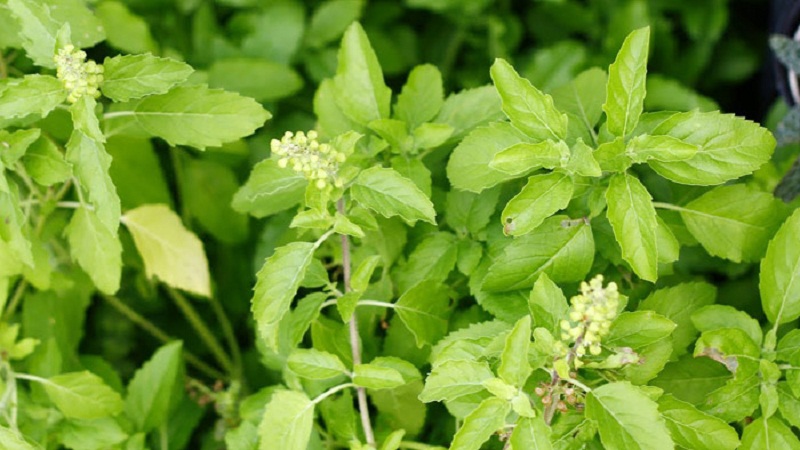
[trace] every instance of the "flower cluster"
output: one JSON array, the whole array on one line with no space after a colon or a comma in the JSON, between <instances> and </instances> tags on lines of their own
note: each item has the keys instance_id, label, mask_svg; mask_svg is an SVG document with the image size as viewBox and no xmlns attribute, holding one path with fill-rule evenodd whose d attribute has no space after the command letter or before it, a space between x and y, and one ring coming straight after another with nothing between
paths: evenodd
<instances>
[{"instance_id":1,"label":"flower cluster","mask_svg":"<svg viewBox=\"0 0 800 450\"><path fill-rule=\"evenodd\" d=\"M585 356L587 347L592 355L598 355L601 351L601 339L608 334L612 322L617 315L619 304L619 294L615 283L611 282L604 289L602 275L597 275L589 283L581 282L581 295L572 296L568 319L562 320L560 324L562 331L561 338L563 342L575 343L574 348L576 358L575 363L576 368L580 366L580 358Z\"/></svg>"},{"instance_id":2,"label":"flower cluster","mask_svg":"<svg viewBox=\"0 0 800 450\"><path fill-rule=\"evenodd\" d=\"M57 78L62 81L65 87L69 92L67 99L70 103L74 103L84 95L89 95L96 98L100 96L99 87L103 80L103 66L96 64L93 60L86 61L86 54L84 51L77 49L72 45L67 45L60 49L54 57L57 69Z\"/></svg>"},{"instance_id":3,"label":"flower cluster","mask_svg":"<svg viewBox=\"0 0 800 450\"><path fill-rule=\"evenodd\" d=\"M345 161L347 155L338 151L328 144L319 144L317 133L313 130L306 133L300 131L295 134L287 131L281 140L273 139L271 143L271 152L278 157L278 165L283 168L290 167L296 172L303 173L306 178L314 182L319 189L323 189L330 185L341 187L343 183L337 177L339 165Z\"/></svg>"}]
</instances>

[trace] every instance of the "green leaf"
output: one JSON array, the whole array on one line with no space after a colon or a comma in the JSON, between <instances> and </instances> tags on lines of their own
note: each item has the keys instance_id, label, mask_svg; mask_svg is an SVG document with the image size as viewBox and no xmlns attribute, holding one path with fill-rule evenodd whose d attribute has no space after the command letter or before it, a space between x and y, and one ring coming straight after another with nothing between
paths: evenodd
<instances>
[{"instance_id":1,"label":"green leaf","mask_svg":"<svg viewBox=\"0 0 800 450\"><path fill-rule=\"evenodd\" d=\"M274 254L267 259L258 274L251 310L255 319L261 337L266 340L268 347L274 350L277 348L279 326L282 318L286 314L311 262L315 248L314 244L305 242L293 242L275 250Z\"/></svg>"},{"instance_id":2,"label":"green leaf","mask_svg":"<svg viewBox=\"0 0 800 450\"><path fill-rule=\"evenodd\" d=\"M572 198L574 186L571 177L562 173L554 172L549 174L535 175L529 178L527 183L518 194L508 202L502 213L501 218L505 235L519 236L529 233L535 229L547 218L559 211L566 208Z\"/></svg>"},{"instance_id":3,"label":"green leaf","mask_svg":"<svg viewBox=\"0 0 800 450\"><path fill-rule=\"evenodd\" d=\"M748 378L741 378L729 380L727 384L713 391L704 393L705 401L699 407L704 411L718 417L726 422L736 422L752 415L759 406L760 383L761 381L756 374Z\"/></svg>"},{"instance_id":4,"label":"green leaf","mask_svg":"<svg viewBox=\"0 0 800 450\"><path fill-rule=\"evenodd\" d=\"M651 202L652 198L646 188L634 177L626 173L612 176L606 195L608 207L607 215L615 236L621 247L623 259L630 264L636 274L643 279L654 282L658 276L657 272L658 260L656 241L656 233L657 223L655 210Z\"/></svg>"},{"instance_id":5,"label":"green leaf","mask_svg":"<svg viewBox=\"0 0 800 450\"><path fill-rule=\"evenodd\" d=\"M564 169L569 173L587 177L600 177L602 174L602 170L598 162L594 156L594 150L579 138L573 145L570 150L570 157Z\"/></svg>"},{"instance_id":6,"label":"green leaf","mask_svg":"<svg viewBox=\"0 0 800 450\"><path fill-rule=\"evenodd\" d=\"M494 397L485 400L465 418L463 423L456 433L450 446L450 450L479 450L486 441L499 429L505 425L505 419L511 408L510 402Z\"/></svg>"},{"instance_id":7,"label":"green leaf","mask_svg":"<svg viewBox=\"0 0 800 450\"><path fill-rule=\"evenodd\" d=\"M347 27L353 22L359 19L364 6L363 0L328 0L323 2L314 10L309 28L305 35L305 40L308 45L313 48L322 46L340 37Z\"/></svg>"},{"instance_id":8,"label":"green leaf","mask_svg":"<svg viewBox=\"0 0 800 450\"><path fill-rule=\"evenodd\" d=\"M41 135L41 130L36 128L30 129L18 130L12 133L5 130L0 130L0 145L4 150L0 155L0 160L8 167L12 166L23 157L27 150Z\"/></svg>"},{"instance_id":9,"label":"green leaf","mask_svg":"<svg viewBox=\"0 0 800 450\"><path fill-rule=\"evenodd\" d=\"M594 67L579 74L569 83L556 89L551 93L556 107L568 115L568 127L582 127L591 135L603 112L602 106L606 99L606 88L608 76L604 70Z\"/></svg>"},{"instance_id":10,"label":"green leaf","mask_svg":"<svg viewBox=\"0 0 800 450\"><path fill-rule=\"evenodd\" d=\"M424 193L410 180L402 176L393 169L374 167L361 172L351 187L351 192L353 199L385 217L399 216L409 224L421 220L434 224L436 223L433 205Z\"/></svg>"},{"instance_id":11,"label":"green leaf","mask_svg":"<svg viewBox=\"0 0 800 450\"><path fill-rule=\"evenodd\" d=\"M10 429L0 425L0 442L7 446L7 450L37 450L41 448L37 444L36 446L26 441L22 435Z\"/></svg>"},{"instance_id":12,"label":"green leaf","mask_svg":"<svg viewBox=\"0 0 800 450\"><path fill-rule=\"evenodd\" d=\"M512 177L520 176L539 168L552 169L561 166L570 154L568 145L563 141L546 140L538 143L529 143L525 142L513 145L495 154L489 163L489 168L500 171Z\"/></svg>"},{"instance_id":13,"label":"green leaf","mask_svg":"<svg viewBox=\"0 0 800 450\"><path fill-rule=\"evenodd\" d=\"M689 355L684 355L680 360L667 364L657 377L649 384L664 389L668 393L675 395L678 399L689 402L697 406L705 402L708 393L723 387L730 378L730 373L720 364L705 358L696 359Z\"/></svg>"},{"instance_id":14,"label":"green leaf","mask_svg":"<svg viewBox=\"0 0 800 450\"><path fill-rule=\"evenodd\" d=\"M458 249L455 238L452 234L445 232L437 232L429 235L417 245L408 257L406 264L399 267L394 274L394 279L400 294L404 293L417 284L425 280L439 282L444 282L456 265Z\"/></svg>"},{"instance_id":15,"label":"green leaf","mask_svg":"<svg viewBox=\"0 0 800 450\"><path fill-rule=\"evenodd\" d=\"M515 177L489 166L495 156L502 151L518 144L525 142L527 137L510 124L505 122L495 122L476 129L464 138L453 151L447 166L447 176L454 188L477 193Z\"/></svg>"},{"instance_id":16,"label":"green leaf","mask_svg":"<svg viewBox=\"0 0 800 450\"><path fill-rule=\"evenodd\" d=\"M71 420L63 423L59 430L61 435L61 442L68 448L76 449L97 450L109 448L126 440L128 436L117 421L107 417L107 418L88 420Z\"/></svg>"},{"instance_id":17,"label":"green leaf","mask_svg":"<svg viewBox=\"0 0 800 450\"><path fill-rule=\"evenodd\" d=\"M405 292L393 306L402 321L414 335L417 345L420 349L425 344L433 345L444 336L447 330L447 319L449 311L449 299L450 295L449 288L435 281L422 281Z\"/></svg>"},{"instance_id":18,"label":"green leaf","mask_svg":"<svg viewBox=\"0 0 800 450\"><path fill-rule=\"evenodd\" d=\"M259 427L260 450L268 450L278 448L288 450L306 450L310 438L314 420L314 403L310 401L306 395L300 392L292 391L279 391L274 394L264 410L263 418Z\"/></svg>"},{"instance_id":19,"label":"green leaf","mask_svg":"<svg viewBox=\"0 0 800 450\"><path fill-rule=\"evenodd\" d=\"M625 137L635 129L642 112L646 90L645 86L650 35L650 27L645 27L631 32L626 38L613 64L609 65L609 72L606 99L602 109L606 112L608 130L615 136Z\"/></svg>"},{"instance_id":20,"label":"green leaf","mask_svg":"<svg viewBox=\"0 0 800 450\"><path fill-rule=\"evenodd\" d=\"M530 81L519 76L512 66L505 60L497 57L489 72L502 100L502 109L509 118L514 126L530 137L538 141L550 139L556 141L562 140L566 137L567 121L567 116L558 111L553 103L552 97L543 93L531 85Z\"/></svg>"},{"instance_id":21,"label":"green leaf","mask_svg":"<svg viewBox=\"0 0 800 450\"><path fill-rule=\"evenodd\" d=\"M115 185L119 196L122 209L131 209L149 203L159 203L166 204L171 206L172 198L160 160L151 140L147 138L139 138L120 136L111 136L106 143L106 150L113 159L113 163L109 169L109 173ZM204 192L200 188L198 192Z\"/></svg>"},{"instance_id":22,"label":"green leaf","mask_svg":"<svg viewBox=\"0 0 800 450\"><path fill-rule=\"evenodd\" d=\"M741 448L748 449L781 449L800 448L800 442L790 427L785 424L782 420L776 417L767 418L762 416L745 427L742 435Z\"/></svg>"},{"instance_id":23,"label":"green leaf","mask_svg":"<svg viewBox=\"0 0 800 450\"><path fill-rule=\"evenodd\" d=\"M783 224L770 242L765 255L761 263L759 288L763 309L770 322L777 324L787 323L800 317L800 283L796 283L800 277L800 246L796 242L796 237L800 235L800 211L796 211Z\"/></svg>"},{"instance_id":24,"label":"green leaf","mask_svg":"<svg viewBox=\"0 0 800 450\"><path fill-rule=\"evenodd\" d=\"M430 64L415 66L408 75L408 79L397 99L394 112L399 119L407 123L410 129L414 129L421 125L434 119L444 104L444 96L442 80L442 76L437 67Z\"/></svg>"},{"instance_id":25,"label":"green leaf","mask_svg":"<svg viewBox=\"0 0 800 450\"><path fill-rule=\"evenodd\" d=\"M699 185L714 185L752 173L769 159L775 146L775 141L770 132L755 123L733 115L728 115L717 112L703 112L693 111L674 114L659 124L650 134L669 136L688 144L698 146L698 152L689 159L677 161L663 161L651 160L647 163L659 174L668 179L682 184Z\"/></svg>"},{"instance_id":26,"label":"green leaf","mask_svg":"<svg viewBox=\"0 0 800 450\"><path fill-rule=\"evenodd\" d=\"M685 355L687 347L695 340L699 330L694 326L692 319L692 313L707 305L713 304L718 290L712 285L704 282L689 282L657 290L651 294L639 304L638 310L652 310L672 321L677 325L671 336L675 356Z\"/></svg>"},{"instance_id":27,"label":"green leaf","mask_svg":"<svg viewBox=\"0 0 800 450\"><path fill-rule=\"evenodd\" d=\"M586 417L593 420L597 421L601 441L606 449L673 449L674 445L666 426L658 411L658 405L639 389L627 382L612 382L598 387L586 395Z\"/></svg>"},{"instance_id":28,"label":"green leaf","mask_svg":"<svg viewBox=\"0 0 800 450\"><path fill-rule=\"evenodd\" d=\"M274 214L291 207L303 201L307 183L304 177L289 168L280 168L275 160L267 159L255 165L247 181L235 194L232 201L232 206L237 212L248 213L259 218Z\"/></svg>"},{"instance_id":29,"label":"green leaf","mask_svg":"<svg viewBox=\"0 0 800 450\"><path fill-rule=\"evenodd\" d=\"M133 421L138 431L147 433L163 425L174 411L182 396L184 388L182 342L176 341L159 348L148 361L143 364L135 373L128 385L125 409L127 414Z\"/></svg>"},{"instance_id":30,"label":"green leaf","mask_svg":"<svg viewBox=\"0 0 800 450\"><path fill-rule=\"evenodd\" d=\"M585 278L591 267L594 257L594 241L590 226L582 222L576 226L565 223L566 216L554 216L547 219L532 233L516 239L508 245L492 264L483 282L482 289L492 292L515 290L531 287L541 273L545 273L555 282L581 281Z\"/></svg>"},{"instance_id":31,"label":"green leaf","mask_svg":"<svg viewBox=\"0 0 800 450\"><path fill-rule=\"evenodd\" d=\"M174 146L184 145L198 148L215 147L240 139L251 134L272 116L262 106L251 99L229 92L198 85L176 87L164 94L149 96L132 105L132 110L115 112L119 116L132 116L144 130L154 136L162 138Z\"/></svg>"},{"instance_id":32,"label":"green leaf","mask_svg":"<svg viewBox=\"0 0 800 450\"><path fill-rule=\"evenodd\" d=\"M569 308L567 300L560 288L548 277L546 273L542 273L537 279L529 296L528 304L533 322L532 327L535 328L541 327L547 329L549 332L554 333L560 330L560 321L567 315Z\"/></svg>"},{"instance_id":33,"label":"green leaf","mask_svg":"<svg viewBox=\"0 0 800 450\"><path fill-rule=\"evenodd\" d=\"M355 291L363 292L368 288L370 280L376 268L381 263L381 257L378 255L372 255L365 258L356 268L353 272L350 283L351 283L351 288Z\"/></svg>"},{"instance_id":34,"label":"green leaf","mask_svg":"<svg viewBox=\"0 0 800 450\"><path fill-rule=\"evenodd\" d=\"M5 119L25 117L31 115L36 114L44 117L51 111L64 102L67 96L67 92L61 82L52 76L34 74L10 80L7 84L0 85L0 116ZM49 59L52 60L52 53Z\"/></svg>"},{"instance_id":35,"label":"green leaf","mask_svg":"<svg viewBox=\"0 0 800 450\"><path fill-rule=\"evenodd\" d=\"M194 159L185 165L181 188L184 209L199 222L201 226L218 240L225 243L237 243L243 241L248 236L248 217L235 213L231 207L231 201L239 186L236 174L228 166L203 159Z\"/></svg>"},{"instance_id":36,"label":"green leaf","mask_svg":"<svg viewBox=\"0 0 800 450\"><path fill-rule=\"evenodd\" d=\"M733 374L736 379L740 379L749 377L757 372L759 367L758 358L761 352L759 347L744 331L734 328L721 328L703 332L696 342L694 353L694 357L706 356L722 364Z\"/></svg>"},{"instance_id":37,"label":"green leaf","mask_svg":"<svg viewBox=\"0 0 800 450\"><path fill-rule=\"evenodd\" d=\"M447 193L445 212L445 219L449 227L455 231L460 235L465 235L469 233L476 236L484 230L489 223L491 216L494 214L500 193L500 189L490 189L477 194L470 192L458 190L452 190Z\"/></svg>"},{"instance_id":38,"label":"green leaf","mask_svg":"<svg viewBox=\"0 0 800 450\"><path fill-rule=\"evenodd\" d=\"M542 418L538 417L534 418L520 417L517 421L510 438L511 450L551 450L552 446L550 437L552 433L550 427L547 426Z\"/></svg>"},{"instance_id":39,"label":"green leaf","mask_svg":"<svg viewBox=\"0 0 800 450\"><path fill-rule=\"evenodd\" d=\"M702 332L726 328L735 328L745 332L757 346L761 346L763 335L759 322L751 317L746 313L728 305L708 305L696 310L691 316L691 320L695 328Z\"/></svg>"},{"instance_id":40,"label":"green leaf","mask_svg":"<svg viewBox=\"0 0 800 450\"><path fill-rule=\"evenodd\" d=\"M17 266L17 270L23 269L12 261L15 260L30 267L34 267L34 260L30 241L23 232L23 227L25 224L26 218L19 204L18 196L16 194L16 189L12 189L12 192L6 192L0 191L0 250L5 250L3 260L11 260L8 265L11 267ZM20 272L13 271L8 275L15 275ZM12 188L17 186L12 184Z\"/></svg>"},{"instance_id":41,"label":"green leaf","mask_svg":"<svg viewBox=\"0 0 800 450\"><path fill-rule=\"evenodd\" d=\"M237 92L244 96L252 98L260 102L274 101L291 96L303 87L304 82L302 77L294 70L286 65L258 58L239 58L217 59L208 70L208 82L211 87Z\"/></svg>"},{"instance_id":42,"label":"green leaf","mask_svg":"<svg viewBox=\"0 0 800 450\"><path fill-rule=\"evenodd\" d=\"M6 4L11 13L15 16L20 26L23 46L27 54L37 65L48 68L55 68L53 59L56 49L56 37L61 26L51 15L51 8L44 2L37 0L7 0ZM6 115L0 112L0 116Z\"/></svg>"},{"instance_id":43,"label":"green leaf","mask_svg":"<svg viewBox=\"0 0 800 450\"><path fill-rule=\"evenodd\" d=\"M494 376L487 363L470 360L449 360L435 366L425 381L424 390L419 394L419 399L426 403L434 401L453 400L459 397L477 393L485 390L483 383Z\"/></svg>"},{"instance_id":44,"label":"green leaf","mask_svg":"<svg viewBox=\"0 0 800 450\"><path fill-rule=\"evenodd\" d=\"M344 364L336 355L326 352L314 349L294 349L287 359L287 364L288 368L301 377L309 379L317 379L322 380L348 373L347 369Z\"/></svg>"},{"instance_id":45,"label":"green leaf","mask_svg":"<svg viewBox=\"0 0 800 450\"><path fill-rule=\"evenodd\" d=\"M665 136L661 135L655 136L644 134L635 137L628 142L626 149L626 154L632 158L633 162L637 163L641 163L652 160L668 162L673 161L682 161L692 157L698 152L699 146L685 142L670 136Z\"/></svg>"},{"instance_id":46,"label":"green leaf","mask_svg":"<svg viewBox=\"0 0 800 450\"><path fill-rule=\"evenodd\" d=\"M659 410L662 414L672 437L676 444L686 448L701 448L711 450L732 450L738 447L740 443L735 429L720 419L697 409L691 404L677 399L670 395L664 395L658 399Z\"/></svg>"},{"instance_id":47,"label":"green leaf","mask_svg":"<svg viewBox=\"0 0 800 450\"><path fill-rule=\"evenodd\" d=\"M669 337L677 325L667 318L655 313L651 311L643 311L627 312L627 311L620 314L614 321L611 326L608 336L603 340L603 344L619 347L630 347L634 349L639 349Z\"/></svg>"},{"instance_id":48,"label":"green leaf","mask_svg":"<svg viewBox=\"0 0 800 450\"><path fill-rule=\"evenodd\" d=\"M782 417L793 426L797 427L800 423L800 400L794 394L788 382L782 381L777 383L778 398L779 404L778 408Z\"/></svg>"},{"instance_id":49,"label":"green leaf","mask_svg":"<svg viewBox=\"0 0 800 450\"><path fill-rule=\"evenodd\" d=\"M398 450L402 444L402 440L405 435L406 431L401 429L393 432L384 440L382 446L381 444L380 450Z\"/></svg>"},{"instance_id":50,"label":"green leaf","mask_svg":"<svg viewBox=\"0 0 800 450\"><path fill-rule=\"evenodd\" d=\"M102 223L94 211L82 207L77 209L65 231L67 235L72 257L85 270L99 290L112 296L119 289L122 269L122 246L117 236Z\"/></svg>"},{"instance_id":51,"label":"green leaf","mask_svg":"<svg viewBox=\"0 0 800 450\"><path fill-rule=\"evenodd\" d=\"M785 217L783 204L770 194L742 185L717 187L682 207L680 211L685 224L691 233L711 255L728 259L735 262L748 261L752 262L760 260L766 251L767 243Z\"/></svg>"},{"instance_id":52,"label":"green leaf","mask_svg":"<svg viewBox=\"0 0 800 450\"><path fill-rule=\"evenodd\" d=\"M463 90L447 97L435 121L453 127L453 132L449 142L459 141L474 129L486 125L490 122L503 119L504 115L501 108L501 100L494 86L484 86L476 88Z\"/></svg>"},{"instance_id":53,"label":"green leaf","mask_svg":"<svg viewBox=\"0 0 800 450\"><path fill-rule=\"evenodd\" d=\"M337 103L345 115L357 123L365 125L374 120L389 117L391 96L391 90L384 83L382 70L365 32L359 23L354 22L346 29L338 56L339 63L334 83Z\"/></svg>"},{"instance_id":54,"label":"green leaf","mask_svg":"<svg viewBox=\"0 0 800 450\"><path fill-rule=\"evenodd\" d=\"M124 404L119 394L104 383L102 379L87 370L80 372L73 372L57 375L48 379L43 384L48 395L55 405L67 418L82 419L92 419L115 415L123 410Z\"/></svg>"},{"instance_id":55,"label":"green leaf","mask_svg":"<svg viewBox=\"0 0 800 450\"><path fill-rule=\"evenodd\" d=\"M113 47L131 54L152 52L157 53L158 47L151 34L147 22L142 18L134 14L120 1L104 1L95 6L95 13L102 23L107 36L106 42Z\"/></svg>"},{"instance_id":56,"label":"green leaf","mask_svg":"<svg viewBox=\"0 0 800 450\"><path fill-rule=\"evenodd\" d=\"M122 102L151 95L167 93L170 89L186 80L194 70L188 64L169 58L163 58L147 54L138 55L121 55L105 59L103 64L104 70L104 79L101 88L103 95L117 102Z\"/></svg>"},{"instance_id":57,"label":"green leaf","mask_svg":"<svg viewBox=\"0 0 800 450\"><path fill-rule=\"evenodd\" d=\"M500 365L497 372L499 377L506 382L512 385L520 388L524 386L527 379L530 375L532 371L528 361L528 352L531 341L531 316L525 316L517 322L511 332L506 338L504 348L500 358Z\"/></svg>"},{"instance_id":58,"label":"green leaf","mask_svg":"<svg viewBox=\"0 0 800 450\"><path fill-rule=\"evenodd\" d=\"M72 168L70 164L66 162L64 155L59 151L58 147L52 140L47 137L41 137L29 147L21 160L27 173L33 178L36 183L45 186L51 186L58 183L63 183L72 176Z\"/></svg>"},{"instance_id":59,"label":"green leaf","mask_svg":"<svg viewBox=\"0 0 800 450\"><path fill-rule=\"evenodd\" d=\"M353 384L370 389L392 389L406 384L402 374L394 368L371 364L357 364L354 368Z\"/></svg>"},{"instance_id":60,"label":"green leaf","mask_svg":"<svg viewBox=\"0 0 800 450\"><path fill-rule=\"evenodd\" d=\"M150 278L155 276L168 285L207 297L211 295L210 280L207 258L201 241L191 232L184 227L179 217L165 205L145 205L129 211L124 215L122 220L132 235L137 248L144 261L146 274Z\"/></svg>"}]
</instances>

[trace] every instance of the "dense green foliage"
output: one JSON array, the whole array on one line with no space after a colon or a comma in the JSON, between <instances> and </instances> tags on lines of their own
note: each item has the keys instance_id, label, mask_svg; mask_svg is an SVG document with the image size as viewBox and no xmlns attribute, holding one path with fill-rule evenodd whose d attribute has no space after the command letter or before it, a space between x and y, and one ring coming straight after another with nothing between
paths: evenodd
<instances>
[{"instance_id":1,"label":"dense green foliage","mask_svg":"<svg viewBox=\"0 0 800 450\"><path fill-rule=\"evenodd\" d=\"M772 132L753 121L728 113L693 88L725 97L725 84L745 81L757 68L761 46L731 32L732 2L635 0L509 2L484 0L330 1L186 0L0 0L0 448L21 449L438 449L670 449L799 448L800 415L800 286L800 213L771 194L787 168L791 149L776 153ZM791 45L775 37L773 46L787 65L797 63Z\"/></svg>"}]
</instances>

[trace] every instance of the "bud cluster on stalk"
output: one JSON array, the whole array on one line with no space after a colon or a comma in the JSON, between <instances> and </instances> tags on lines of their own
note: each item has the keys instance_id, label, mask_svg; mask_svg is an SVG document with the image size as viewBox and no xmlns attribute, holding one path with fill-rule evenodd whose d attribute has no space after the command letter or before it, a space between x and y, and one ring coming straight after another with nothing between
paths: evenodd
<instances>
[{"instance_id":1,"label":"bud cluster on stalk","mask_svg":"<svg viewBox=\"0 0 800 450\"><path fill-rule=\"evenodd\" d=\"M67 101L71 103L76 103L83 95L89 95L95 98L100 96L99 88L103 80L103 66L96 64L93 60L86 61L87 54L83 51L74 47L73 45L69 44L59 50L54 57L57 71L57 77L63 84L68 93Z\"/></svg>"},{"instance_id":2,"label":"bud cluster on stalk","mask_svg":"<svg viewBox=\"0 0 800 450\"><path fill-rule=\"evenodd\" d=\"M319 143L317 133L313 130L306 133L299 131L295 133L287 131L281 139L271 139L271 152L278 157L278 165L283 168L289 167L295 171L302 174L309 180L315 183L317 188L322 189L332 185L338 187L342 187L342 181L337 178L339 167L346 159L346 155L326 143Z\"/></svg>"},{"instance_id":3,"label":"bud cluster on stalk","mask_svg":"<svg viewBox=\"0 0 800 450\"><path fill-rule=\"evenodd\" d=\"M597 275L588 283L582 282L580 287L581 293L571 298L568 318L561 321L561 340L563 344L573 347L575 354L574 364L577 369L582 365L581 358L586 355L587 348L591 355L598 355L602 352L601 343L602 338L608 334L612 323L618 313L619 301L619 295L616 283L612 282L603 288L603 275Z\"/></svg>"}]
</instances>

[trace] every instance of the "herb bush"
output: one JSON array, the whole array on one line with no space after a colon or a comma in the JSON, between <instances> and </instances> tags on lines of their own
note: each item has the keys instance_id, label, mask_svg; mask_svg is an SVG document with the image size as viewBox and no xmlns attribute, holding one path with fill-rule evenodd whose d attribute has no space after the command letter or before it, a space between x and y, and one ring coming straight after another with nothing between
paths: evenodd
<instances>
[{"instance_id":1,"label":"herb bush","mask_svg":"<svg viewBox=\"0 0 800 450\"><path fill-rule=\"evenodd\" d=\"M525 17L509 2L436 1L370 2L332 0L306 7L302 2L200 1L4 0L0 2L0 124L0 447L14 449L301 449L757 448L799 448L800 390L797 320L799 316L800 216L771 194L787 165L771 160L776 143L769 131L753 121L719 111L715 101L694 92L721 57L745 54L714 80L742 80L758 65L741 41L724 39L729 18L726 2L534 2ZM685 67L674 63L683 52L692 55ZM432 25L416 35L414 19ZM542 45L532 52L524 44L529 38ZM572 16L574 28L557 26Z\"/></svg>"}]
</instances>

